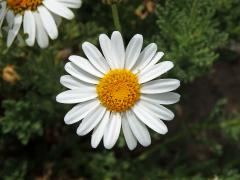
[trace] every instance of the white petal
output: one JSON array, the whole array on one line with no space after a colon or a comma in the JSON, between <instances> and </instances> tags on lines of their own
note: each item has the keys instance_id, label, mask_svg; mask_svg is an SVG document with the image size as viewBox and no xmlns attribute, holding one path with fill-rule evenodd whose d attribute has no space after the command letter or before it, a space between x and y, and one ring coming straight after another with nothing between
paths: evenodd
<instances>
[{"instance_id":1,"label":"white petal","mask_svg":"<svg viewBox=\"0 0 240 180\"><path fill-rule=\"evenodd\" d=\"M43 25L50 38L53 40L57 38L58 36L58 31L57 26L53 17L47 9L43 6L39 6L38 9L38 11L40 15Z\"/></svg>"},{"instance_id":2,"label":"white petal","mask_svg":"<svg viewBox=\"0 0 240 180\"><path fill-rule=\"evenodd\" d=\"M92 84L90 84L83 81L77 79L70 75L63 75L65 76L61 76L60 81L61 84L67 88L72 89L79 89L87 87L96 87Z\"/></svg>"},{"instance_id":3,"label":"white petal","mask_svg":"<svg viewBox=\"0 0 240 180\"><path fill-rule=\"evenodd\" d=\"M83 119L84 118L98 106L99 106L100 103L98 99L94 99L89 101L83 102L75 106L65 115L64 120L66 124L72 124L77 122Z\"/></svg>"},{"instance_id":4,"label":"white petal","mask_svg":"<svg viewBox=\"0 0 240 180\"><path fill-rule=\"evenodd\" d=\"M105 73L109 71L109 67L106 61L100 51L92 44L88 42L84 42L86 43L83 43L82 48L85 54L88 58L89 60L93 65L97 69L103 73Z\"/></svg>"},{"instance_id":5,"label":"white petal","mask_svg":"<svg viewBox=\"0 0 240 180\"><path fill-rule=\"evenodd\" d=\"M53 17L55 22L56 22L57 27L59 27L62 22L62 17L57 15L52 12L50 12Z\"/></svg>"},{"instance_id":6,"label":"white petal","mask_svg":"<svg viewBox=\"0 0 240 180\"><path fill-rule=\"evenodd\" d=\"M106 126L109 122L110 118L110 111L106 111L106 112L103 118L96 128L94 129L91 140L91 146L94 148L96 148L99 144L104 134L105 128L106 130Z\"/></svg>"},{"instance_id":7,"label":"white petal","mask_svg":"<svg viewBox=\"0 0 240 180\"><path fill-rule=\"evenodd\" d=\"M44 0L43 3L46 7L54 13L60 16L70 20L74 18L74 15L72 11L70 10L63 4L56 1L50 0Z\"/></svg>"},{"instance_id":8,"label":"white petal","mask_svg":"<svg viewBox=\"0 0 240 180\"><path fill-rule=\"evenodd\" d=\"M175 90L176 89L180 86L180 81L176 79L160 79L152 81L151 81L141 85L141 93L148 94L154 94L163 93Z\"/></svg>"},{"instance_id":9,"label":"white petal","mask_svg":"<svg viewBox=\"0 0 240 180\"><path fill-rule=\"evenodd\" d=\"M140 98L154 103L166 105L173 104L179 101L180 99L180 95L176 93L170 92L166 92L168 93L154 94L142 94Z\"/></svg>"},{"instance_id":10,"label":"white petal","mask_svg":"<svg viewBox=\"0 0 240 180\"><path fill-rule=\"evenodd\" d=\"M130 127L134 135L137 139L141 145L145 147L150 145L151 143L151 138L149 132L147 128L135 115L132 111L127 111L126 114Z\"/></svg>"},{"instance_id":11,"label":"white petal","mask_svg":"<svg viewBox=\"0 0 240 180\"><path fill-rule=\"evenodd\" d=\"M121 127L121 117L119 113L116 113L112 112L110 116L110 119L108 124L104 133L104 147L107 149L111 149L115 144L116 143L120 133Z\"/></svg>"},{"instance_id":12,"label":"white petal","mask_svg":"<svg viewBox=\"0 0 240 180\"><path fill-rule=\"evenodd\" d=\"M122 126L123 132L128 148L131 150L135 149L137 145L137 141L132 132L129 125L128 120L126 116L127 115L123 115L122 120Z\"/></svg>"},{"instance_id":13,"label":"white petal","mask_svg":"<svg viewBox=\"0 0 240 180\"><path fill-rule=\"evenodd\" d=\"M12 44L14 40L18 34L19 31L22 24L23 17L21 16L23 15L17 14L14 18L14 22L13 27L9 30L7 38L7 45L9 48Z\"/></svg>"},{"instance_id":14,"label":"white petal","mask_svg":"<svg viewBox=\"0 0 240 180\"><path fill-rule=\"evenodd\" d=\"M85 89L80 89L68 90L61 93L57 95L56 100L56 101L60 103L71 104L78 103L90 100L96 98L97 96L95 88L83 88Z\"/></svg>"},{"instance_id":15,"label":"white petal","mask_svg":"<svg viewBox=\"0 0 240 180\"><path fill-rule=\"evenodd\" d=\"M2 24L4 20L7 13L7 11L6 2L1 2L0 5L1 6L0 13L0 32L1 34L1 30Z\"/></svg>"},{"instance_id":16,"label":"white petal","mask_svg":"<svg viewBox=\"0 0 240 180\"><path fill-rule=\"evenodd\" d=\"M81 136L88 134L93 128L95 128L102 119L106 111L106 108L101 105L100 104L97 108L92 111L92 113L89 113L82 121L82 122L77 129L77 134Z\"/></svg>"},{"instance_id":17,"label":"white petal","mask_svg":"<svg viewBox=\"0 0 240 180\"><path fill-rule=\"evenodd\" d=\"M133 72L136 73L144 69L149 63L156 53L157 49L157 45L154 43L149 44L146 48L145 46L144 50L141 53L133 69Z\"/></svg>"},{"instance_id":18,"label":"white petal","mask_svg":"<svg viewBox=\"0 0 240 180\"><path fill-rule=\"evenodd\" d=\"M80 8L82 4L82 0L58 0L59 2L63 4L67 7L70 8L74 8L75 9Z\"/></svg>"},{"instance_id":19,"label":"white petal","mask_svg":"<svg viewBox=\"0 0 240 180\"><path fill-rule=\"evenodd\" d=\"M36 36L38 44L41 48L46 48L48 46L49 42L48 36L43 26L42 21L39 14L37 12L33 12L34 18L35 18L36 28Z\"/></svg>"},{"instance_id":20,"label":"white petal","mask_svg":"<svg viewBox=\"0 0 240 180\"><path fill-rule=\"evenodd\" d=\"M154 115L159 118L165 120L172 120L174 117L174 113L168 109L163 106L159 104L154 103L144 100L140 100L139 102L139 106L142 107L146 108L149 112L151 112L152 115Z\"/></svg>"},{"instance_id":21,"label":"white petal","mask_svg":"<svg viewBox=\"0 0 240 180\"><path fill-rule=\"evenodd\" d=\"M92 64L86 59L82 57L74 55L73 55L69 57L69 60L75 64L77 66L84 71L85 71L92 75L102 78L103 76L103 74L97 70L96 69L96 68L92 66Z\"/></svg>"},{"instance_id":22,"label":"white petal","mask_svg":"<svg viewBox=\"0 0 240 180\"><path fill-rule=\"evenodd\" d=\"M150 67L148 70L149 71L144 71L140 72L139 77L139 83L144 83L156 78L165 73L171 69L172 69L174 65L173 64L171 61L163 61L165 62L161 62L155 65Z\"/></svg>"},{"instance_id":23,"label":"white petal","mask_svg":"<svg viewBox=\"0 0 240 180\"><path fill-rule=\"evenodd\" d=\"M76 65L71 62L67 62L69 63L66 63L65 68L66 71L73 76L78 79L85 82L93 84L98 84L98 80L99 81L95 76L93 76L85 71L84 71L76 66Z\"/></svg>"},{"instance_id":24,"label":"white petal","mask_svg":"<svg viewBox=\"0 0 240 180\"><path fill-rule=\"evenodd\" d=\"M147 125L147 126L160 134L165 134L169 131L168 130L166 126L159 118L154 115L152 115L150 111L149 111L143 106L141 106L140 102L137 102L133 108L132 109L133 111L140 120Z\"/></svg>"},{"instance_id":25,"label":"white petal","mask_svg":"<svg viewBox=\"0 0 240 180\"><path fill-rule=\"evenodd\" d=\"M99 40L100 46L102 50L104 56L107 62L111 69L116 69L118 67L117 63L114 58L113 55L114 52L112 50L112 43L111 41L106 34L102 34L99 36Z\"/></svg>"},{"instance_id":26,"label":"white petal","mask_svg":"<svg viewBox=\"0 0 240 180\"><path fill-rule=\"evenodd\" d=\"M120 32L116 31L115 30L112 34L111 39L112 45L113 57L115 62L116 60L117 68L121 68L120 69L124 68L125 60L125 50L123 40L121 35Z\"/></svg>"},{"instance_id":27,"label":"white petal","mask_svg":"<svg viewBox=\"0 0 240 180\"><path fill-rule=\"evenodd\" d=\"M159 62L159 61L164 55L164 53L162 52L157 52L150 62L149 63L144 69L143 67L143 70L147 69L152 66Z\"/></svg>"},{"instance_id":28,"label":"white petal","mask_svg":"<svg viewBox=\"0 0 240 180\"><path fill-rule=\"evenodd\" d=\"M126 55L125 64L125 68L130 69L134 66L140 54L143 42L143 38L142 35L138 34L136 34L130 41L126 49Z\"/></svg>"},{"instance_id":29,"label":"white petal","mask_svg":"<svg viewBox=\"0 0 240 180\"><path fill-rule=\"evenodd\" d=\"M28 35L28 38L26 40L27 45L29 46L33 46L35 42L36 34L36 26L34 16L32 12L33 11L27 10L24 12L24 16L23 25L24 33Z\"/></svg>"},{"instance_id":30,"label":"white petal","mask_svg":"<svg viewBox=\"0 0 240 180\"><path fill-rule=\"evenodd\" d=\"M8 10L7 13L6 18L8 25L9 28L11 29L13 27L14 23L14 18L15 16L13 11L12 10Z\"/></svg>"}]
</instances>

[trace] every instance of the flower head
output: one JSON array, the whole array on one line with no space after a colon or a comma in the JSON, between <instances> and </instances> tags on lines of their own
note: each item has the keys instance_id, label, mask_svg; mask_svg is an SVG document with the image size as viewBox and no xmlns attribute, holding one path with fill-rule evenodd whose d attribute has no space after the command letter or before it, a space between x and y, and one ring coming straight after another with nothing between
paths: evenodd
<instances>
[{"instance_id":1,"label":"flower head","mask_svg":"<svg viewBox=\"0 0 240 180\"><path fill-rule=\"evenodd\" d=\"M25 43L29 46L34 46L36 38L38 45L42 48L46 48L49 43L49 38L53 40L58 37L58 32L57 21L62 17L67 19L71 19L75 16L69 8L79 8L81 5L81 0L0 0L0 30L5 18L7 20L8 26L7 46L10 47L17 35L23 23L23 29L24 33L28 35Z\"/></svg>"},{"instance_id":2,"label":"flower head","mask_svg":"<svg viewBox=\"0 0 240 180\"><path fill-rule=\"evenodd\" d=\"M157 52L157 47L155 43L151 43L141 51L143 43L143 37L138 34L133 37L125 49L122 37L120 33L115 30L110 38L104 34L100 35L99 40L102 52L99 51L93 44L86 42L82 45L83 50L88 59L78 56L69 56L70 62L66 63L65 70L71 75L65 75L61 77L60 81L62 85L70 89L59 94L55 99L61 103L72 104L79 103L67 113L64 119L66 124L72 124L81 121L76 133L81 136L85 135L92 131L92 135L91 144L94 149L98 146L102 138L105 148L109 149L114 146L119 136L121 127L129 149L134 149L137 145L137 140L142 146L147 146L151 144L151 138L147 127L161 134L166 134L168 130L162 120L172 120L174 116L173 112L163 106L175 103L179 101L180 95L173 92L169 92L178 88L180 84L179 80L173 79L159 79L160 76L173 68L173 63L169 61L158 62L164 54L161 52Z\"/></svg>"}]
</instances>

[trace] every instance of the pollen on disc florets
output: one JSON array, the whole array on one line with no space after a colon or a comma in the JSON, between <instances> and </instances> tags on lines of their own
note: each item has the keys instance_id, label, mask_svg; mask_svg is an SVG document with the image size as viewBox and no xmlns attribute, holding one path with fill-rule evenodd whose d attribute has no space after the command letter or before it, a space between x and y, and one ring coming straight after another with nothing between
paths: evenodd
<instances>
[{"instance_id":1,"label":"pollen on disc florets","mask_svg":"<svg viewBox=\"0 0 240 180\"><path fill-rule=\"evenodd\" d=\"M29 10L34 11L38 8L37 7L41 5L43 0L7 0L7 6L15 12L13 13L20 13L26 10Z\"/></svg>"},{"instance_id":2,"label":"pollen on disc florets","mask_svg":"<svg viewBox=\"0 0 240 180\"><path fill-rule=\"evenodd\" d=\"M100 80L98 85L97 86L97 91L98 97L100 101L108 110L118 112L126 111L127 110L135 104L138 99L139 101L140 93L140 84L139 84L137 76L130 71L125 69L117 69L109 71L101 80Z\"/></svg>"}]
</instances>

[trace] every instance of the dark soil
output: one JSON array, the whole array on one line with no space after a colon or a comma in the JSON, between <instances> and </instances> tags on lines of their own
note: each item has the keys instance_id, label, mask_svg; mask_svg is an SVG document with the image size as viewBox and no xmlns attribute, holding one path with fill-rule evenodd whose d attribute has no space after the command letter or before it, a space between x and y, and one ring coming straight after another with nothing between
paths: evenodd
<instances>
[{"instance_id":1,"label":"dark soil","mask_svg":"<svg viewBox=\"0 0 240 180\"><path fill-rule=\"evenodd\" d=\"M225 98L227 100L226 109L229 113L235 113L240 112L240 95L239 97L240 89L240 59L230 62L221 60L215 63L214 67L212 72L205 76L196 79L193 83L189 84L183 86L181 94L183 94L183 105L179 110L178 114L184 116L188 113L194 120L198 120L207 116L211 111L218 101Z\"/></svg>"}]
</instances>

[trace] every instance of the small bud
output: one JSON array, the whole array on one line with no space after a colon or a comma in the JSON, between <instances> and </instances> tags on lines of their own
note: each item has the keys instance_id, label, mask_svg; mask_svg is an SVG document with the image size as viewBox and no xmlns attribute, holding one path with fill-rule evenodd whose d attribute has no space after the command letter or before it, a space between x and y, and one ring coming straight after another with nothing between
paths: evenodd
<instances>
[{"instance_id":1,"label":"small bud","mask_svg":"<svg viewBox=\"0 0 240 180\"><path fill-rule=\"evenodd\" d=\"M144 6L142 5L141 5L135 10L135 14L142 20L146 18L148 14L148 12L146 11Z\"/></svg>"},{"instance_id":2,"label":"small bud","mask_svg":"<svg viewBox=\"0 0 240 180\"><path fill-rule=\"evenodd\" d=\"M135 14L142 20L146 18L147 16L155 11L156 7L156 2L155 4L154 0L144 0L142 4L138 6L136 10L135 9Z\"/></svg>"},{"instance_id":3,"label":"small bud","mask_svg":"<svg viewBox=\"0 0 240 180\"><path fill-rule=\"evenodd\" d=\"M150 0L145 0L145 4L147 11L151 13L155 11L156 7L156 3L154 1Z\"/></svg>"},{"instance_id":4,"label":"small bud","mask_svg":"<svg viewBox=\"0 0 240 180\"><path fill-rule=\"evenodd\" d=\"M61 50L57 53L56 58L58 61L69 59L67 58L72 54L72 50L68 48L66 49Z\"/></svg>"},{"instance_id":5,"label":"small bud","mask_svg":"<svg viewBox=\"0 0 240 180\"><path fill-rule=\"evenodd\" d=\"M20 76L19 75L15 70L14 66L12 65L7 65L3 70L2 77L4 78L2 79L9 83L13 85L14 84L18 81L20 80Z\"/></svg>"}]
</instances>

